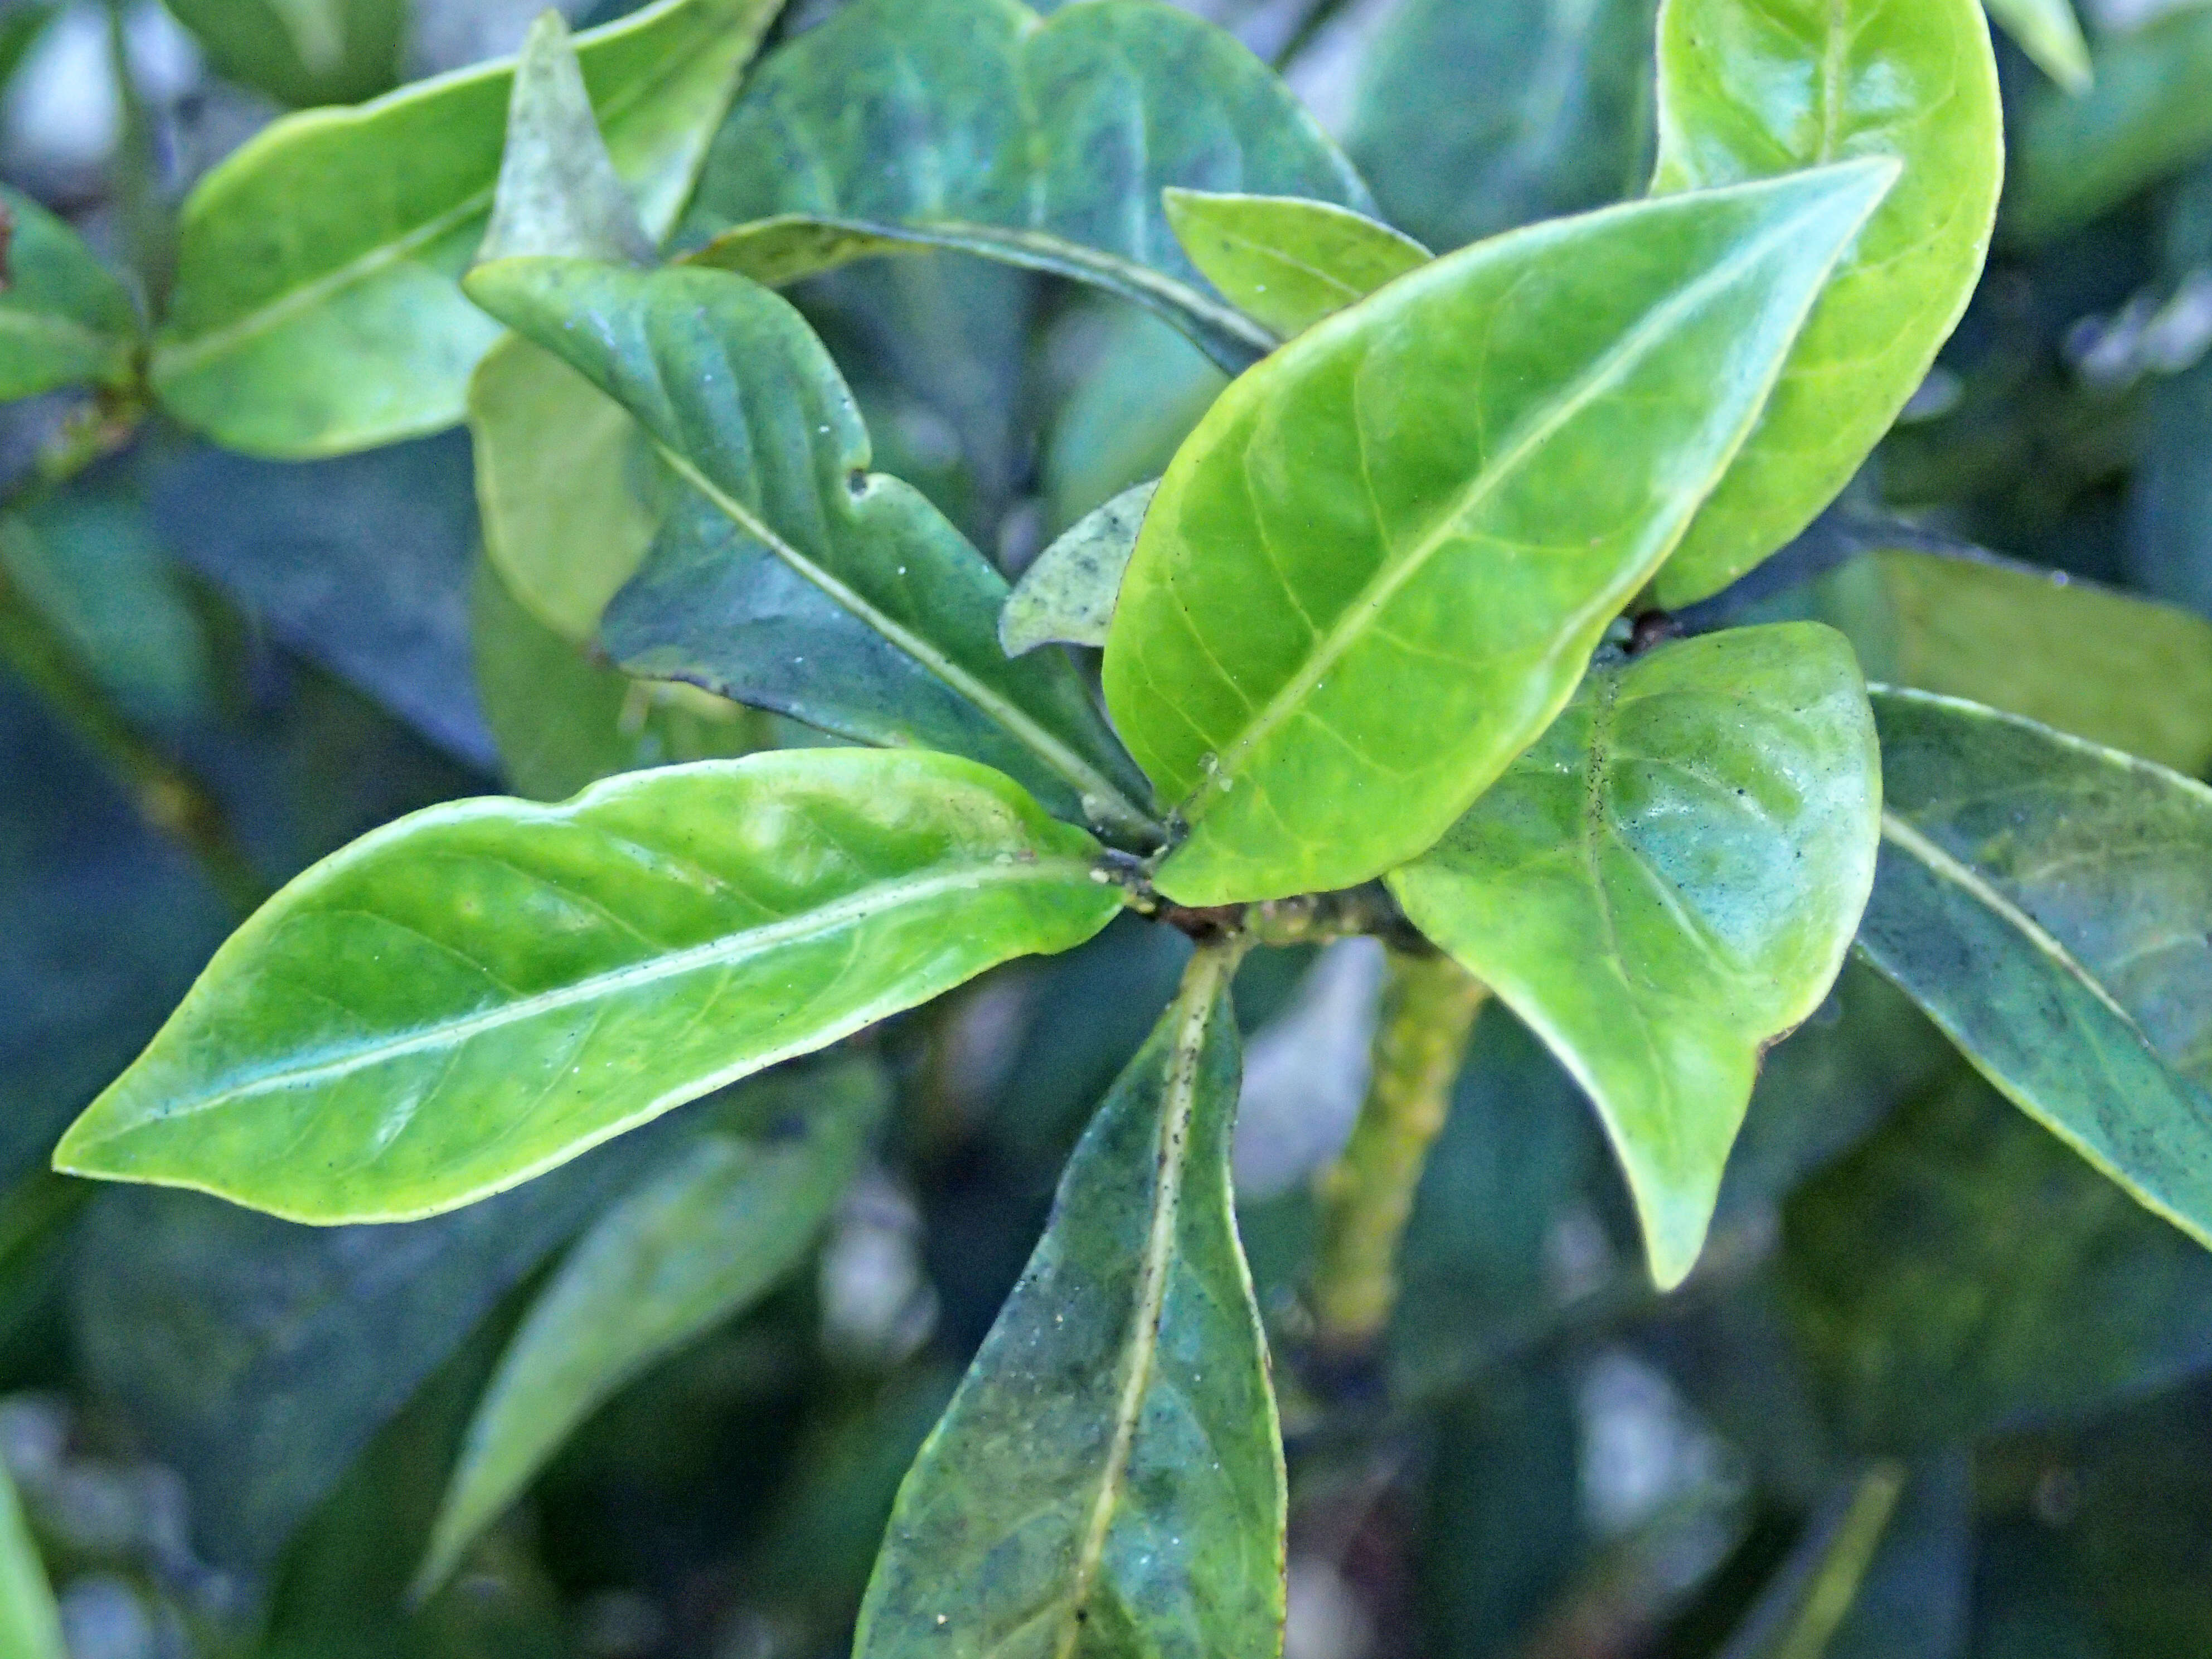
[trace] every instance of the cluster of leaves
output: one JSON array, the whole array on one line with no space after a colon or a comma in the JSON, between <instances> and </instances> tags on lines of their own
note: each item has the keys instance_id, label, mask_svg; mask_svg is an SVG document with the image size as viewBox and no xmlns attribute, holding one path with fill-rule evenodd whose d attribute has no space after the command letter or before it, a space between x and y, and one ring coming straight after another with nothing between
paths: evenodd
<instances>
[{"instance_id":1,"label":"cluster of leaves","mask_svg":"<svg viewBox=\"0 0 2212 1659\"><path fill-rule=\"evenodd\" d=\"M116 1571L210 1651L418 1656L704 1650L708 1630L775 1651L1277 1654L1296 1585L1338 1586L1444 1652L2196 1654L2212 1631L2191 1486L2144 1449L2195 1433L2212 1215L2212 623L2154 600L2212 597L2205 499L2212 12L2189 6L2089 47L2063 0L1990 3L2036 65L1994 44L1979 0L1400 0L1366 47L1343 149L1234 34L1159 0L859 0L782 19L773 0L664 0L575 35L549 15L515 58L400 87L400 11L376 0L179 3L222 73L301 104L194 182L170 226L149 112L131 100L115 190L135 253L125 281L55 213L12 190L0 386L28 450L0 532L15 885L32 1019L4 1054L8 1374L70 1391L83 1454L149 1455L184 1474L191 1528L89 1536L64 1501L84 1464L23 1455L31 1531L0 1501L0 1636L41 1659L61 1642L36 1560ZM1603 1380L1623 1367L1693 1407L1737 1459L1623 1516L1605 1504ZM1317 1084L1262 1115L1259 1044L1364 1040L1323 986L1376 935L1389 951L1362 1119L1339 1160ZM899 1185L922 1194L939 1338L916 1350L913 1282L871 1322L837 1264L901 1248ZM1297 1139L1323 1144L1270 1199L1241 1166Z\"/></svg>"}]
</instances>

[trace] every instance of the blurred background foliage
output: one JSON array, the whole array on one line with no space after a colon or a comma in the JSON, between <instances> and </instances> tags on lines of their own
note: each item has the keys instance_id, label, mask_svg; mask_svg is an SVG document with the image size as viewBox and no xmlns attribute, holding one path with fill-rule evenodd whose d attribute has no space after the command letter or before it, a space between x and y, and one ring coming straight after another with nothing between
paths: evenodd
<instances>
[{"instance_id":1,"label":"blurred background foliage","mask_svg":"<svg viewBox=\"0 0 2212 1659\"><path fill-rule=\"evenodd\" d=\"M523 1310L593 1219L685 1156L714 1119L697 1107L491 1203L411 1226L312 1231L179 1193L94 1189L44 1172L61 1127L138 1048L243 908L312 860L409 809L496 787L551 799L616 770L805 738L772 720L625 681L528 612L481 556L469 439L459 432L326 462L249 460L155 422L59 487L51 460L105 412L64 392L0 410L0 1454L58 1592L72 1659L792 1659L841 1653L896 1484L1025 1260L1078 1130L1170 993L1187 943L1128 918L1068 957L1013 967L857 1045L893 1106L815 1255L753 1311L664 1356L598 1409L441 1594L411 1614L404 1599L468 1417ZM2212 1650L2212 1261L1996 1098L1895 992L1854 968L1816 1018L1769 1057L1704 1268L1673 1298L1649 1291L1620 1182L1575 1088L1501 1007L1486 1011L1413 1219L1386 1377L1317 1375L1300 1363L1309 1178L1349 1129L1380 973L1370 941L1255 957L1236 989L1251 1050L1237 1166L1246 1237L1275 1340L1293 1476L1290 1658L2200 1659ZM1997 0L2013 169L1999 245L1966 320L1908 412L1836 510L1707 617L1820 616L1847 629L1873 675L1985 700L2203 775L2212 740L2212 4L2094 0L2075 36L2063 0ZM539 0L186 0L102 6L20 0L0 9L0 173L73 225L144 303L165 282L167 210L206 168L287 106L353 99L514 47ZM1200 7L1278 64L1359 163L1389 217L1437 249L1637 192L1650 155L1650 0L1212 0ZM933 325L888 327L884 284L826 278L801 296L862 397L884 468L916 482L1012 570L1089 507L1157 471L1222 380L1182 339L1131 310L944 255L901 291ZM783 37L834 11L836 0L792 0Z\"/></svg>"}]
</instances>

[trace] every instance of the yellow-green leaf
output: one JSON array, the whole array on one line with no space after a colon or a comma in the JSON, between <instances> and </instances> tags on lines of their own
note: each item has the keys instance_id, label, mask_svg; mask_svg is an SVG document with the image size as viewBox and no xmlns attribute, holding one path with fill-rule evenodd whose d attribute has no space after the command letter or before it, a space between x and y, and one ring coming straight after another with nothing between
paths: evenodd
<instances>
[{"instance_id":1,"label":"yellow-green leaf","mask_svg":"<svg viewBox=\"0 0 2212 1659\"><path fill-rule=\"evenodd\" d=\"M1428 249L1386 225L1333 204L1291 198L1170 189L1164 194L1168 221L1192 263L1237 307L1285 339L1295 336L1430 259Z\"/></svg>"}]
</instances>

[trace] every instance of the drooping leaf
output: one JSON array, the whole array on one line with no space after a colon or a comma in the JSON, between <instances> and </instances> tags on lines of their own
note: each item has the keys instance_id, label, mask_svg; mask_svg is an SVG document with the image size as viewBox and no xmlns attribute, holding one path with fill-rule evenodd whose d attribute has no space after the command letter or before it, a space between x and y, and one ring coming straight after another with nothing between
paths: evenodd
<instances>
[{"instance_id":1,"label":"drooping leaf","mask_svg":"<svg viewBox=\"0 0 2212 1659\"><path fill-rule=\"evenodd\" d=\"M1717 592L1800 532L1842 489L1915 392L1973 293L1986 254L2002 178L2002 120L1988 24L1978 0L1928 0L1906 9L1880 0L1667 0L1660 21L1660 147L1654 193L1735 183L1850 157L1893 156L1905 170L1841 264L1797 343L1759 427L1657 580L1658 603L1674 609Z\"/></svg>"},{"instance_id":2,"label":"drooping leaf","mask_svg":"<svg viewBox=\"0 0 2212 1659\"><path fill-rule=\"evenodd\" d=\"M295 106L351 104L386 91L400 78L407 9L402 0L173 0L168 7L204 46L217 73Z\"/></svg>"},{"instance_id":3,"label":"drooping leaf","mask_svg":"<svg viewBox=\"0 0 2212 1659\"><path fill-rule=\"evenodd\" d=\"M489 776L497 756L478 708L470 670L469 586L473 532L467 447L457 434L308 464L264 461L202 445L189 446L154 474L149 494L155 532L183 562L218 586L281 642L376 700L450 755Z\"/></svg>"},{"instance_id":4,"label":"drooping leaf","mask_svg":"<svg viewBox=\"0 0 2212 1659\"><path fill-rule=\"evenodd\" d=\"M1066 949L1097 932L1119 907L1115 892L1091 878L1095 842L1052 821L1011 782L972 763L936 755L806 750L617 777L558 807L490 799L430 808L363 839L293 882L227 944L145 1054L86 1111L55 1152L57 1166L70 1173L190 1187L293 1218L325 1223L428 1216L515 1185L687 1100L926 1000L1010 957Z\"/></svg>"},{"instance_id":5,"label":"drooping leaf","mask_svg":"<svg viewBox=\"0 0 2212 1659\"><path fill-rule=\"evenodd\" d=\"M2212 13L2195 4L2172 8L2141 27L2100 40L2096 59L2096 84L2078 97L2051 85L2029 88L2014 118L2016 159L2006 210L2007 233L2024 241L2040 241L2081 226L2145 187L2190 164L2212 146Z\"/></svg>"},{"instance_id":6,"label":"drooping leaf","mask_svg":"<svg viewBox=\"0 0 2212 1659\"><path fill-rule=\"evenodd\" d=\"M1156 1034L1114 1087L1064 1173L1052 1221L951 1405L905 1481L860 1620L855 1659L951 1653L1148 1653L1265 1659L1282 1644L1285 1493L1280 1442L1261 1328L1234 1224L1228 1159L1239 1073L1234 1017L1224 994L1234 958L1217 949L1200 954Z\"/></svg>"},{"instance_id":7,"label":"drooping leaf","mask_svg":"<svg viewBox=\"0 0 2212 1659\"><path fill-rule=\"evenodd\" d=\"M1295 199L1170 189L1164 193L1169 222L1188 258L1231 302L1285 338L1293 337L1431 259L1422 245L1381 223L1334 204Z\"/></svg>"},{"instance_id":8,"label":"drooping leaf","mask_svg":"<svg viewBox=\"0 0 2212 1659\"><path fill-rule=\"evenodd\" d=\"M1874 697L1885 766L1884 848L1859 942L1871 963L1909 993L2003 1093L2148 1207L2199 1240L2212 1240L2212 942L2197 921L2212 908L2212 790L2165 769L1978 706L1923 693L1884 690Z\"/></svg>"},{"instance_id":9,"label":"drooping leaf","mask_svg":"<svg viewBox=\"0 0 2212 1659\"><path fill-rule=\"evenodd\" d=\"M470 615L477 686L509 787L532 799L558 801L616 774L706 759L732 758L766 746L763 717L685 685L639 682L588 659L581 648L544 627L522 609L488 562L478 565Z\"/></svg>"},{"instance_id":10,"label":"drooping leaf","mask_svg":"<svg viewBox=\"0 0 2212 1659\"><path fill-rule=\"evenodd\" d=\"M70 1279L73 1336L90 1381L124 1408L155 1455L179 1472L192 1498L201 1550L222 1565L261 1569L336 1484L373 1435L460 1346L501 1297L623 1193L690 1139L692 1126L677 1117L592 1152L539 1182L455 1213L404 1225L343 1229L300 1228L194 1194L138 1188L104 1191L82 1223Z\"/></svg>"},{"instance_id":11,"label":"drooping leaf","mask_svg":"<svg viewBox=\"0 0 2212 1659\"><path fill-rule=\"evenodd\" d=\"M0 289L0 400L13 400L74 384L121 385L129 380L139 327L136 309L122 283L99 262L70 227L24 192L0 185L0 206L12 224L0 270L7 281Z\"/></svg>"},{"instance_id":12,"label":"drooping leaf","mask_svg":"<svg viewBox=\"0 0 2212 1659\"><path fill-rule=\"evenodd\" d=\"M513 70L507 131L489 225L477 261L540 254L647 264L655 249L599 130L574 44L562 15L550 9L538 17L526 39Z\"/></svg>"},{"instance_id":13,"label":"drooping leaf","mask_svg":"<svg viewBox=\"0 0 2212 1659\"><path fill-rule=\"evenodd\" d=\"M1832 264L1895 176L1895 163L1877 159L1721 191L1657 200L1519 231L1434 262L1292 342L1224 392L1176 456L1149 509L1107 642L1104 684L1119 732L1191 831L1158 872L1160 890L1188 904L1250 900L1354 885L1425 852L1565 705L1604 627L1655 572L1740 444Z\"/></svg>"},{"instance_id":14,"label":"drooping leaf","mask_svg":"<svg viewBox=\"0 0 2212 1659\"><path fill-rule=\"evenodd\" d=\"M59 1621L45 1570L27 1525L13 1486L4 1467L0 1467L0 1649L16 1659L67 1659Z\"/></svg>"},{"instance_id":15,"label":"drooping leaf","mask_svg":"<svg viewBox=\"0 0 2212 1659\"><path fill-rule=\"evenodd\" d=\"M1540 219L1604 205L1636 194L1649 177L1654 0L1499 0L1472 6L1459 0L1412 0L1393 11L1364 58L1348 146L1392 222L1432 246L1450 248Z\"/></svg>"},{"instance_id":16,"label":"drooping leaf","mask_svg":"<svg viewBox=\"0 0 2212 1659\"><path fill-rule=\"evenodd\" d=\"M1566 711L1428 854L1389 878L1409 917L1540 1034L1598 1105L1640 1211L1653 1275L1663 1289L1680 1284L1698 1258L1765 1049L1820 1006L1841 967L1873 881L1881 804L1881 760L1859 669L1844 637L1819 625L1789 624L1706 635L1594 671Z\"/></svg>"},{"instance_id":17,"label":"drooping leaf","mask_svg":"<svg viewBox=\"0 0 2212 1659\"><path fill-rule=\"evenodd\" d=\"M788 303L749 280L719 271L677 268L644 274L574 260L517 259L480 268L468 278L469 293L537 342L557 351L635 416L685 487L665 519L653 553L607 618L606 640L617 662L633 673L687 680L867 743L915 743L968 755L1007 771L1057 808L1140 842L1151 833L1139 781L1069 663L1046 659L1009 662L995 635L1005 579L910 485L869 471L871 446L844 381L819 341Z\"/></svg>"},{"instance_id":18,"label":"drooping leaf","mask_svg":"<svg viewBox=\"0 0 2212 1659\"><path fill-rule=\"evenodd\" d=\"M2212 1258L2195 1242L2142 1211L2005 1104L1983 1081L1966 1073L1909 1107L1865 1146L1796 1194L1784 1211L1783 1278L1796 1339L1847 1443L1862 1449L1906 1452L1937 1447L2148 1392L2212 1366Z\"/></svg>"},{"instance_id":19,"label":"drooping leaf","mask_svg":"<svg viewBox=\"0 0 2212 1659\"><path fill-rule=\"evenodd\" d=\"M1146 0L1094 0L1040 17L1017 0L861 0L775 52L751 78L714 143L684 234L700 240L736 226L794 213L896 227L948 220L1044 234L1114 255L1190 284L1199 280L1164 220L1160 192L1169 185L1303 197L1364 207L1367 195L1349 164L1283 85L1232 36L1184 12Z\"/></svg>"},{"instance_id":20,"label":"drooping leaf","mask_svg":"<svg viewBox=\"0 0 2212 1659\"><path fill-rule=\"evenodd\" d=\"M1821 579L1809 593L1811 613L1848 635L1868 675L1877 681L1964 698L1999 708L2197 776L2212 764L2212 624L2185 611L2058 572L1986 556L1964 557L1879 545Z\"/></svg>"},{"instance_id":21,"label":"drooping leaf","mask_svg":"<svg viewBox=\"0 0 2212 1659\"><path fill-rule=\"evenodd\" d=\"M2078 94L2090 88L2095 77L2089 52L2071 0L1984 0L1989 13L2050 77L2068 93Z\"/></svg>"},{"instance_id":22,"label":"drooping leaf","mask_svg":"<svg viewBox=\"0 0 2212 1659\"><path fill-rule=\"evenodd\" d=\"M690 262L734 271L770 286L783 286L870 258L938 252L968 253L1012 266L1087 283L1150 310L1182 332L1228 374L1240 372L1278 344L1275 335L1191 284L1162 274L1136 259L1100 251L1048 233L945 219L907 225L811 215L783 215L726 231L689 257Z\"/></svg>"},{"instance_id":23,"label":"drooping leaf","mask_svg":"<svg viewBox=\"0 0 2212 1659\"><path fill-rule=\"evenodd\" d=\"M471 1424L416 1581L418 1595L443 1583L486 1526L516 1498L553 1451L598 1405L665 1354L743 1310L796 1265L853 1175L884 1107L886 1082L878 1067L859 1061L834 1069L765 1079L746 1104L754 1133L708 1133L605 1213L582 1237L538 1297L504 1353Z\"/></svg>"},{"instance_id":24,"label":"drooping leaf","mask_svg":"<svg viewBox=\"0 0 2212 1659\"><path fill-rule=\"evenodd\" d=\"M1146 514L1158 486L1156 482L1133 486L1085 516L1046 549L1017 583L1001 611L998 635L1008 656L1018 656L1051 642L1103 647L1106 641L1115 600Z\"/></svg>"},{"instance_id":25,"label":"drooping leaf","mask_svg":"<svg viewBox=\"0 0 2212 1659\"><path fill-rule=\"evenodd\" d=\"M449 427L462 419L469 374L499 332L456 286L483 240L502 152L513 65L499 63L407 87L363 106L297 114L263 131L203 179L184 205L176 289L152 362L155 388L168 411L227 446L268 456L315 457L361 449ZM734 77L775 10L773 0L667 0L579 39L577 51L613 161L651 230L665 231L684 200Z\"/></svg>"}]
</instances>

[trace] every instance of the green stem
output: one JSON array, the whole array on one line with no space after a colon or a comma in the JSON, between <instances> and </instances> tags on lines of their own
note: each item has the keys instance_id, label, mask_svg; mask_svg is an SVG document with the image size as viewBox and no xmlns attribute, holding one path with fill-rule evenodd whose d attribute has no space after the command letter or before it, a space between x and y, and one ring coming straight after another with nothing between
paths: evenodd
<instances>
[{"instance_id":1,"label":"green stem","mask_svg":"<svg viewBox=\"0 0 2212 1659\"><path fill-rule=\"evenodd\" d=\"M159 317L165 309L176 254L174 228L158 173L154 115L145 101L131 63L122 0L108 0L110 57L123 118L115 161L115 192L149 315Z\"/></svg>"},{"instance_id":2,"label":"green stem","mask_svg":"<svg viewBox=\"0 0 2212 1659\"><path fill-rule=\"evenodd\" d=\"M3 574L0 574L0 665L16 673L100 757L128 791L143 820L178 841L191 854L214 888L243 916L268 897L270 889L230 836L221 807L197 781L167 758L115 709L104 690L82 671L70 647Z\"/></svg>"},{"instance_id":3,"label":"green stem","mask_svg":"<svg viewBox=\"0 0 2212 1659\"><path fill-rule=\"evenodd\" d=\"M1370 1084L1351 1141L1320 1182L1320 1244L1311 1291L1318 1346L1325 1352L1348 1356L1371 1350L1383 1333L1396 1298L1399 1247L1430 1149L1444 1124L1451 1091L1487 990L1448 957L1391 950Z\"/></svg>"}]
</instances>

